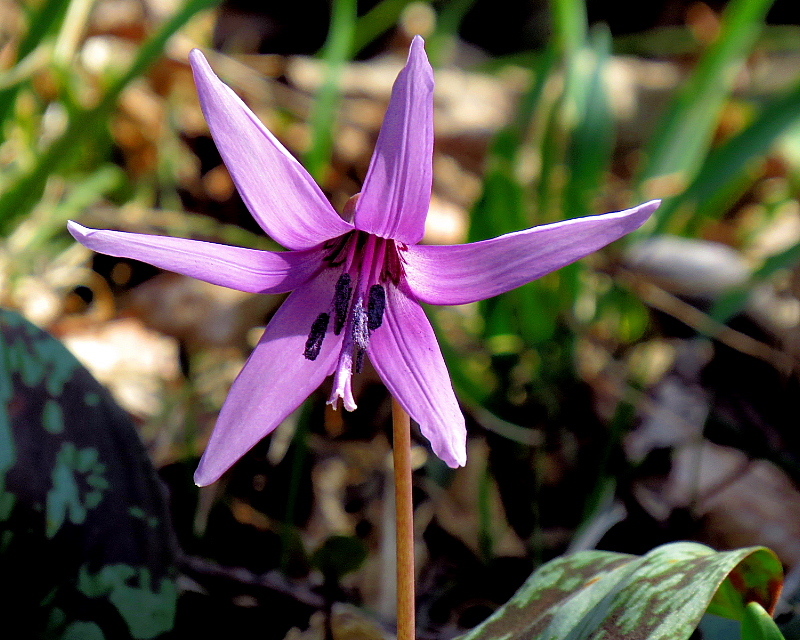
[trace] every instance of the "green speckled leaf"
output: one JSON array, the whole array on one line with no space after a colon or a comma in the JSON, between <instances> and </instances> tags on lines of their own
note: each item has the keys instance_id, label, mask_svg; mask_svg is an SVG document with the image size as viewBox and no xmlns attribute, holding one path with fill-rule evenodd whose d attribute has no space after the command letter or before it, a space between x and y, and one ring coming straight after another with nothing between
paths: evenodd
<instances>
[{"instance_id":1,"label":"green speckled leaf","mask_svg":"<svg viewBox=\"0 0 800 640\"><path fill-rule=\"evenodd\" d=\"M99 626L92 622L74 622L69 625L62 636L60 640L106 640L102 630Z\"/></svg>"},{"instance_id":2,"label":"green speckled leaf","mask_svg":"<svg viewBox=\"0 0 800 640\"><path fill-rule=\"evenodd\" d=\"M78 581L78 589L90 598L107 597L110 602L114 604L128 625L132 637L136 640L148 640L156 638L170 630L174 619L177 595L174 582L165 578L160 581L155 589L149 571L143 567L137 568L124 564L106 565L96 574L90 573L85 566L81 568Z\"/></svg>"},{"instance_id":3,"label":"green speckled leaf","mask_svg":"<svg viewBox=\"0 0 800 640\"><path fill-rule=\"evenodd\" d=\"M782 572L780 563L771 551L763 548L751 548L719 553L700 544L683 542L661 546L641 557L601 551L587 551L556 559L538 569L510 601L482 624L463 636L459 640L680 640L690 636L706 611L741 620L748 602L757 602L769 609L774 607L780 591Z\"/></svg>"},{"instance_id":4,"label":"green speckled leaf","mask_svg":"<svg viewBox=\"0 0 800 640\"><path fill-rule=\"evenodd\" d=\"M5 628L25 628L25 637L94 640L124 638L151 640L169 636L176 610L175 553L165 495L130 419L113 401L109 395L59 342L9 310L0 309L0 574L6 587L0 606Z\"/></svg>"}]
</instances>

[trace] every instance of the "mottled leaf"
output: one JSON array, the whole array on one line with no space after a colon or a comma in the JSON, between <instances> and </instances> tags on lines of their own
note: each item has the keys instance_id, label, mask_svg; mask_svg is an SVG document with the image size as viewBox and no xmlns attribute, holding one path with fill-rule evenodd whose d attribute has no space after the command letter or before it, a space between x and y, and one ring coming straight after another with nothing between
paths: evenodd
<instances>
[{"instance_id":1,"label":"mottled leaf","mask_svg":"<svg viewBox=\"0 0 800 640\"><path fill-rule=\"evenodd\" d=\"M536 571L508 603L482 624L463 636L459 640L576 640L580 639L679 640L690 636L707 610L719 615L740 619L748 602L758 602L770 610L776 603L782 579L781 565L772 552L763 548L751 548L726 552L716 552L700 544L683 542L661 546L641 557L602 551L586 551L551 561Z\"/></svg>"},{"instance_id":2,"label":"mottled leaf","mask_svg":"<svg viewBox=\"0 0 800 640\"><path fill-rule=\"evenodd\" d=\"M152 640L169 634L173 625L176 610L175 553L165 495L130 419L62 344L13 312L0 308L0 572L7 585L0 608L6 627L25 629L25 637Z\"/></svg>"}]
</instances>

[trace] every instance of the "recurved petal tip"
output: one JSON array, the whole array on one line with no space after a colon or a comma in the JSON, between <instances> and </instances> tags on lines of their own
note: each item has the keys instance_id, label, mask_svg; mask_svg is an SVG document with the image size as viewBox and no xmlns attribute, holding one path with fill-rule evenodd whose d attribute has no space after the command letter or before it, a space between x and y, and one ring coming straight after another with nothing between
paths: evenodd
<instances>
[{"instance_id":1,"label":"recurved petal tip","mask_svg":"<svg viewBox=\"0 0 800 640\"><path fill-rule=\"evenodd\" d=\"M318 250L281 252L261 251L188 239L106 230L91 229L70 221L67 228L76 240L91 250L109 255L142 261L157 267L199 279L214 284L252 293L281 293L295 289L305 283L319 270L323 254Z\"/></svg>"},{"instance_id":2,"label":"recurved petal tip","mask_svg":"<svg viewBox=\"0 0 800 640\"><path fill-rule=\"evenodd\" d=\"M67 231L79 242L83 243L97 230L86 227L76 222L69 220L67 223Z\"/></svg>"},{"instance_id":3,"label":"recurved petal tip","mask_svg":"<svg viewBox=\"0 0 800 640\"><path fill-rule=\"evenodd\" d=\"M639 216L643 217L642 223L648 219L660 206L662 203L662 199L654 199L636 207L635 210Z\"/></svg>"},{"instance_id":4,"label":"recurved petal tip","mask_svg":"<svg viewBox=\"0 0 800 640\"><path fill-rule=\"evenodd\" d=\"M201 475L199 469L194 472L193 481L197 487L204 487L209 485L213 483L213 480L210 481L206 478Z\"/></svg>"},{"instance_id":5,"label":"recurved petal tip","mask_svg":"<svg viewBox=\"0 0 800 640\"><path fill-rule=\"evenodd\" d=\"M434 454L438 457L450 467L454 469L465 466L467 461L466 440L456 441L455 439L451 442L447 444L451 445L434 449Z\"/></svg>"},{"instance_id":6,"label":"recurved petal tip","mask_svg":"<svg viewBox=\"0 0 800 640\"><path fill-rule=\"evenodd\" d=\"M202 51L198 48L194 48L189 52L188 59L193 72L195 83L200 92L211 89L210 85L214 85L214 81L219 81Z\"/></svg>"},{"instance_id":7,"label":"recurved petal tip","mask_svg":"<svg viewBox=\"0 0 800 640\"><path fill-rule=\"evenodd\" d=\"M193 480L196 486L201 487L209 486L221 478L233 464L232 461L228 467L213 464L217 461L209 461L205 454L201 459L200 463L193 476Z\"/></svg>"}]
</instances>

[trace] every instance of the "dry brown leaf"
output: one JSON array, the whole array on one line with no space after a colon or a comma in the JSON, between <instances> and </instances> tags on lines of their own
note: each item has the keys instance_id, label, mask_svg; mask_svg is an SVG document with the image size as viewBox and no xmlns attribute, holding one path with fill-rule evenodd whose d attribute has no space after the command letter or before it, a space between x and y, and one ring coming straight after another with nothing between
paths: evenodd
<instances>
[{"instance_id":1,"label":"dry brown leaf","mask_svg":"<svg viewBox=\"0 0 800 640\"><path fill-rule=\"evenodd\" d=\"M393 636L387 632L365 614L355 607L342 603L338 603L333 606L331 625L334 640L390 640ZM318 612L311 616L309 628L305 631L301 631L297 628L291 629L284 640L324 640L326 636L325 631L325 617L322 612Z\"/></svg>"},{"instance_id":2,"label":"dry brown leaf","mask_svg":"<svg viewBox=\"0 0 800 640\"><path fill-rule=\"evenodd\" d=\"M767 460L753 460L737 449L702 441L678 447L674 453L671 472L663 483L641 482L634 487L634 493L646 510L657 519L664 520L677 508L689 509L694 516L702 520L702 540L717 548L734 548L753 545L763 545L773 549L782 561L791 567L800 564L800 491L782 469Z\"/></svg>"},{"instance_id":3,"label":"dry brown leaf","mask_svg":"<svg viewBox=\"0 0 800 640\"><path fill-rule=\"evenodd\" d=\"M133 318L122 318L102 323L82 327L61 336L62 341L99 381L108 387L120 405L131 413L141 418L150 418L163 412L164 390L167 385L176 381L180 376L177 341L148 328L140 320Z\"/></svg>"}]
</instances>

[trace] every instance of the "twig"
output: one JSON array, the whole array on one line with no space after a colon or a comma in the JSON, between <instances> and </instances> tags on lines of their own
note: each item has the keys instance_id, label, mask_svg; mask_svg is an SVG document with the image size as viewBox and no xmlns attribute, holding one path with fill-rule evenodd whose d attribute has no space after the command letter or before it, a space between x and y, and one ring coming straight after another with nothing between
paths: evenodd
<instances>
[{"instance_id":1,"label":"twig","mask_svg":"<svg viewBox=\"0 0 800 640\"><path fill-rule=\"evenodd\" d=\"M785 375L790 374L796 364L791 356L728 326L714 319L709 315L654 284L626 275L624 280L642 299L646 304L672 316L700 333L710 337L738 351L769 363Z\"/></svg>"}]
</instances>

